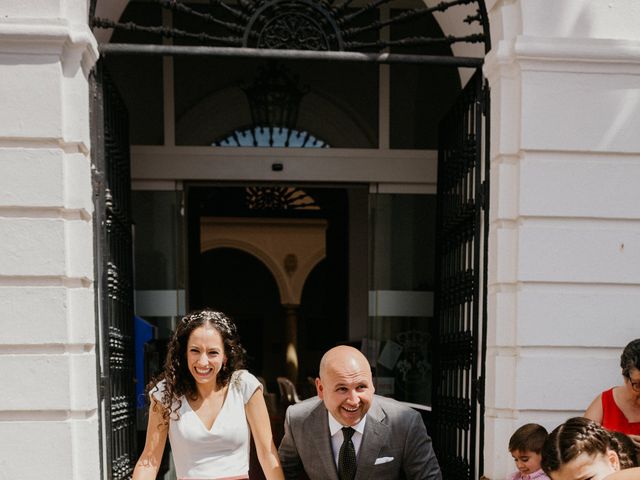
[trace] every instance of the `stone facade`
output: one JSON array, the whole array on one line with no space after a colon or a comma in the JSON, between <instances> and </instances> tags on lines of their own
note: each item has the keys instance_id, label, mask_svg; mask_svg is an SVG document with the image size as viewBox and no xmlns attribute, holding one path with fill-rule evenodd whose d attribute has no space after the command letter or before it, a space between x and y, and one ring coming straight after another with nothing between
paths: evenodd
<instances>
[{"instance_id":1,"label":"stone facade","mask_svg":"<svg viewBox=\"0 0 640 480\"><path fill-rule=\"evenodd\" d=\"M88 73L97 57L96 43L87 25L87 1L31 1L5 2L0 10L0 171L0 305L0 373L3 383L0 399L0 477L26 479L96 479L100 477L93 286L93 254L92 197L90 163Z\"/></svg>"},{"instance_id":2,"label":"stone facade","mask_svg":"<svg viewBox=\"0 0 640 480\"><path fill-rule=\"evenodd\" d=\"M637 313L640 305L640 193L637 184L640 174L640 37L640 5L632 1L613 1L504 0L487 2L492 34L492 49L483 68L492 88L491 189L492 196L489 253L489 313L486 429L485 452L487 478L500 479L514 468L506 445L513 430L526 422L538 422L551 429L569 416L581 415L598 392L622 381L618 364L622 345L640 336Z\"/></svg>"}]
</instances>

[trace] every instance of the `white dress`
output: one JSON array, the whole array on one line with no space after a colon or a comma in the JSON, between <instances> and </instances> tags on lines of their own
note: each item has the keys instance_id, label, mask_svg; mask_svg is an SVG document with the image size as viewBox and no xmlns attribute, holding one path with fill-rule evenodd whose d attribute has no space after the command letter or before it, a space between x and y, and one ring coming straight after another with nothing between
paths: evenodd
<instances>
[{"instance_id":1,"label":"white dress","mask_svg":"<svg viewBox=\"0 0 640 480\"><path fill-rule=\"evenodd\" d=\"M250 433L245 411L245 405L258 387L262 388L258 379L246 370L239 370L232 373L226 398L212 428L208 430L183 396L178 419L170 418L168 433L177 474L179 480L241 479L248 478L250 447ZM165 385L164 379L155 386L149 394L161 403Z\"/></svg>"}]
</instances>

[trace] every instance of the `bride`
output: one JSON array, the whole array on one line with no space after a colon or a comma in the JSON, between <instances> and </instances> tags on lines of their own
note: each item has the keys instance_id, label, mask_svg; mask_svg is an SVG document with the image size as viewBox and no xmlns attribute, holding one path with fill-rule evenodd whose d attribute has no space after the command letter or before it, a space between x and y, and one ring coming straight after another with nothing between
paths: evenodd
<instances>
[{"instance_id":1,"label":"bride","mask_svg":"<svg viewBox=\"0 0 640 480\"><path fill-rule=\"evenodd\" d=\"M220 312L204 310L186 315L180 322L170 341L164 370L158 379L150 384L150 406L145 446L133 474L133 480L155 479L158 471L167 437L168 435L179 480L225 480L248 479L250 439L252 433L261 467L267 480L279 480L284 478L272 436L270 423L260 383L255 376L242 368L244 364L244 350L239 343L236 327L229 317Z\"/></svg>"}]
</instances>

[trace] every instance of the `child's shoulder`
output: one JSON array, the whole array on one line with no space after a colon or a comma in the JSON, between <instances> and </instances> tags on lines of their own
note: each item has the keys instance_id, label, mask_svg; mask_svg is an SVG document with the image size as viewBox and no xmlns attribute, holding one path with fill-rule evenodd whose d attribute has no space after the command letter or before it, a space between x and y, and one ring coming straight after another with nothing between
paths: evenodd
<instances>
[{"instance_id":1,"label":"child's shoulder","mask_svg":"<svg viewBox=\"0 0 640 480\"><path fill-rule=\"evenodd\" d=\"M519 471L511 474L507 479L508 480L550 480L550 478L546 475L542 469L540 469L527 476L523 476Z\"/></svg>"},{"instance_id":2,"label":"child's shoulder","mask_svg":"<svg viewBox=\"0 0 640 480\"><path fill-rule=\"evenodd\" d=\"M542 469L540 469L529 476L530 480L550 480L550 479Z\"/></svg>"}]
</instances>

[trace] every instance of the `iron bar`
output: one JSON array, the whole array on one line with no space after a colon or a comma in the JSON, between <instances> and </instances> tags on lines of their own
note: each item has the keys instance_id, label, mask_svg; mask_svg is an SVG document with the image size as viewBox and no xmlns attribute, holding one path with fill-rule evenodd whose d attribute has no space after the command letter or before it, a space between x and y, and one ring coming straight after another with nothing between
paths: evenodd
<instances>
[{"instance_id":1,"label":"iron bar","mask_svg":"<svg viewBox=\"0 0 640 480\"><path fill-rule=\"evenodd\" d=\"M126 22L122 23L96 17L93 21L93 27L98 28L108 29L112 28L135 32L140 32L157 34L165 38L186 38L200 41L201 42L217 42L232 45L242 45L242 38L236 37L224 37L214 36L204 33L192 33L177 29L158 26L146 26L138 25L132 22Z\"/></svg>"},{"instance_id":2,"label":"iron bar","mask_svg":"<svg viewBox=\"0 0 640 480\"><path fill-rule=\"evenodd\" d=\"M484 34L474 34L463 37L448 36L439 38L421 37L410 37L397 40L365 42L346 42L345 47L354 49L375 47L376 48L399 47L439 45L450 45L456 43L468 42L469 43L479 43L484 41Z\"/></svg>"},{"instance_id":3,"label":"iron bar","mask_svg":"<svg viewBox=\"0 0 640 480\"><path fill-rule=\"evenodd\" d=\"M411 9L402 14L391 18L385 21L381 21L371 22L367 27L363 27L360 31L368 31L374 29L378 29L382 27L420 17L440 11L444 11L453 6L460 5L464 5L476 2L478 0L453 0L449 2L442 2L432 7ZM341 26L347 24L362 14L375 8L379 5L386 3L391 0L375 0L374 2L362 8L351 14L346 16L337 23Z\"/></svg>"},{"instance_id":4,"label":"iron bar","mask_svg":"<svg viewBox=\"0 0 640 480\"><path fill-rule=\"evenodd\" d=\"M200 19L207 23L218 25L236 33L244 34L244 27L234 23L223 21L210 14L200 12L183 4L179 3L174 0L159 0L161 6L166 9L186 14Z\"/></svg>"},{"instance_id":5,"label":"iron bar","mask_svg":"<svg viewBox=\"0 0 640 480\"><path fill-rule=\"evenodd\" d=\"M441 65L445 66L477 68L483 65L483 58L467 57L404 54L386 53L374 53L331 51L286 50L278 50L247 48L195 46L132 44L122 44L110 43L100 45L99 50L102 56L113 55L152 55L175 56L201 56L291 60L305 60L362 63L385 64Z\"/></svg>"},{"instance_id":6,"label":"iron bar","mask_svg":"<svg viewBox=\"0 0 640 480\"><path fill-rule=\"evenodd\" d=\"M210 0L211 6L218 6L222 8L235 17L244 21L244 22L248 22L251 18L240 11L232 7L222 0Z\"/></svg>"}]
</instances>

